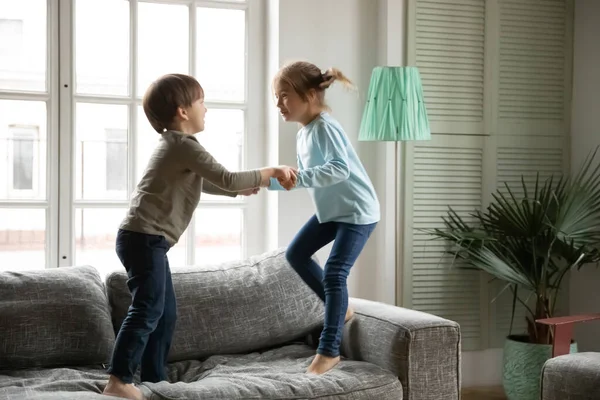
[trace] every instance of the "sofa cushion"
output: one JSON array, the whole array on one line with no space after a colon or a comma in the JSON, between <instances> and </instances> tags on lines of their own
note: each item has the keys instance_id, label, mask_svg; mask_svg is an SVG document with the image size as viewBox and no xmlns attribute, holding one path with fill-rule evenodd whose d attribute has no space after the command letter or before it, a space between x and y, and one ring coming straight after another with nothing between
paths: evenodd
<instances>
[{"instance_id":1,"label":"sofa cushion","mask_svg":"<svg viewBox=\"0 0 600 400\"><path fill-rule=\"evenodd\" d=\"M210 267L198 267L172 270L172 277L178 304L178 317L173 342L169 356L170 361L199 359L215 354L226 354L241 353L282 344L306 335L323 324L323 303L304 283L286 261L283 249L239 261ZM115 332L119 329L131 303L131 297L126 285L127 275L123 272L107 276L107 289L112 311Z\"/></svg>"},{"instance_id":2,"label":"sofa cushion","mask_svg":"<svg viewBox=\"0 0 600 400\"><path fill-rule=\"evenodd\" d=\"M593 400L598 399L600 391L600 353L590 352L585 352L566 355L550 359L545 364L542 373L542 400Z\"/></svg>"},{"instance_id":3,"label":"sofa cushion","mask_svg":"<svg viewBox=\"0 0 600 400\"><path fill-rule=\"evenodd\" d=\"M105 363L109 360L114 343L114 334L104 286L98 273L92 266L60 268L22 272L0 272L0 369L8 369L68 365L73 366Z\"/></svg>"},{"instance_id":4,"label":"sofa cushion","mask_svg":"<svg viewBox=\"0 0 600 400\"><path fill-rule=\"evenodd\" d=\"M169 379L173 382L145 383L140 387L149 400L184 399L188 400L285 399L356 400L363 399L392 400L401 400L403 395L401 385L397 377L390 372L372 364L357 361L343 360L333 370L323 375L310 375L305 373L315 353L313 348L300 344L294 344L263 352L244 355L212 356L204 362L196 361L179 362L171 365Z\"/></svg>"},{"instance_id":5,"label":"sofa cushion","mask_svg":"<svg viewBox=\"0 0 600 400\"><path fill-rule=\"evenodd\" d=\"M330 372L322 376L308 375L304 373L314 354L314 349L299 343L264 352L244 355L214 356L203 362L193 360L173 363L168 366L169 380L173 382L147 383L139 385L148 400L178 399L195 400L288 399L353 400L367 399L388 400L402 400L402 388L398 379L390 372L369 363L344 360ZM36 369L0 372L0 399L39 400L100 400L108 398L100 395L108 379L106 371L100 368L80 367L49 369Z\"/></svg>"},{"instance_id":6,"label":"sofa cushion","mask_svg":"<svg viewBox=\"0 0 600 400\"><path fill-rule=\"evenodd\" d=\"M108 379L108 375L104 369L88 367L62 367L51 369L33 369L10 371L0 371L0 399L37 400L106 400L110 399L101 394Z\"/></svg>"}]
</instances>

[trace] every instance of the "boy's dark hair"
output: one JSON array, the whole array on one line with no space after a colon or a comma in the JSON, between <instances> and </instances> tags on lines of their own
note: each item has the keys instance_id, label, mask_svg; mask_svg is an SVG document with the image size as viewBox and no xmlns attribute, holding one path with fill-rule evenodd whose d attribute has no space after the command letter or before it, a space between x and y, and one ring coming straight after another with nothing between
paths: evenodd
<instances>
[{"instance_id":1,"label":"boy's dark hair","mask_svg":"<svg viewBox=\"0 0 600 400\"><path fill-rule=\"evenodd\" d=\"M168 74L161 77L152 83L145 92L142 103L144 111L152 127L159 133L165 132L173 121L179 107L189 107L196 101L204 97L204 93L202 88L198 81L192 76L181 74Z\"/></svg>"}]
</instances>

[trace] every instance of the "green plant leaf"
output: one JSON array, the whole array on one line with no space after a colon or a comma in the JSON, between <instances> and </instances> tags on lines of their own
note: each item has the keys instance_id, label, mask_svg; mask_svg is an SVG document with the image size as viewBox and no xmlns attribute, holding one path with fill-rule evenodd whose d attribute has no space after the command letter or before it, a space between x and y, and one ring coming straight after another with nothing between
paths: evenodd
<instances>
[{"instance_id":1,"label":"green plant leaf","mask_svg":"<svg viewBox=\"0 0 600 400\"><path fill-rule=\"evenodd\" d=\"M528 185L525 177L521 177L520 184L515 187L505 183L503 189L492 194L493 200L485 210L474 210L469 215L468 221L451 208L443 218L444 229L423 230L435 239L444 240L448 245L445 253L453 255L452 266L483 271L506 283L497 297L510 288L513 292L513 310L511 321L514 317L514 307L519 301L528 311L527 323L531 341L543 341L550 337L547 331L537 327L534 321L540 316L553 316L558 291L565 275L572 269L581 268L584 264L600 262L600 165L597 161L598 148L587 157L579 171L571 177L554 176L542 181L538 172L532 185ZM519 289L535 295L536 305L535 312L517 295Z\"/></svg>"}]
</instances>

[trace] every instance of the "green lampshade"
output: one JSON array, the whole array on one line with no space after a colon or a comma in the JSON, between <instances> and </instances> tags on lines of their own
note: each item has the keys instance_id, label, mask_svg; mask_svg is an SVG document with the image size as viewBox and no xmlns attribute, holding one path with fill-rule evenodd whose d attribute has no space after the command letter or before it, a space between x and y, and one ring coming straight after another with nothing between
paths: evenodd
<instances>
[{"instance_id":1,"label":"green lampshade","mask_svg":"<svg viewBox=\"0 0 600 400\"><path fill-rule=\"evenodd\" d=\"M423 92L419 73L417 67L375 67L372 73L367 100L360 127L359 141L390 141L431 140L431 134L426 109L423 98Z\"/></svg>"}]
</instances>

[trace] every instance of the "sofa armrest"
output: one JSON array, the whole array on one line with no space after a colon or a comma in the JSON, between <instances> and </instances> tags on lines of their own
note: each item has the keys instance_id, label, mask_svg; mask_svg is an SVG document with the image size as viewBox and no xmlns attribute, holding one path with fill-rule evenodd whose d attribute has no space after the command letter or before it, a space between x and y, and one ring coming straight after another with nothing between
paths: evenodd
<instances>
[{"instance_id":1,"label":"sofa armrest","mask_svg":"<svg viewBox=\"0 0 600 400\"><path fill-rule=\"evenodd\" d=\"M398 376L403 387L405 400L458 400L460 395L460 329L457 323L428 314L416 311L361 299L351 298L350 305L355 311L355 317L347 323L344 329L341 351L344 356L351 359L373 363L386 369Z\"/></svg>"}]
</instances>

